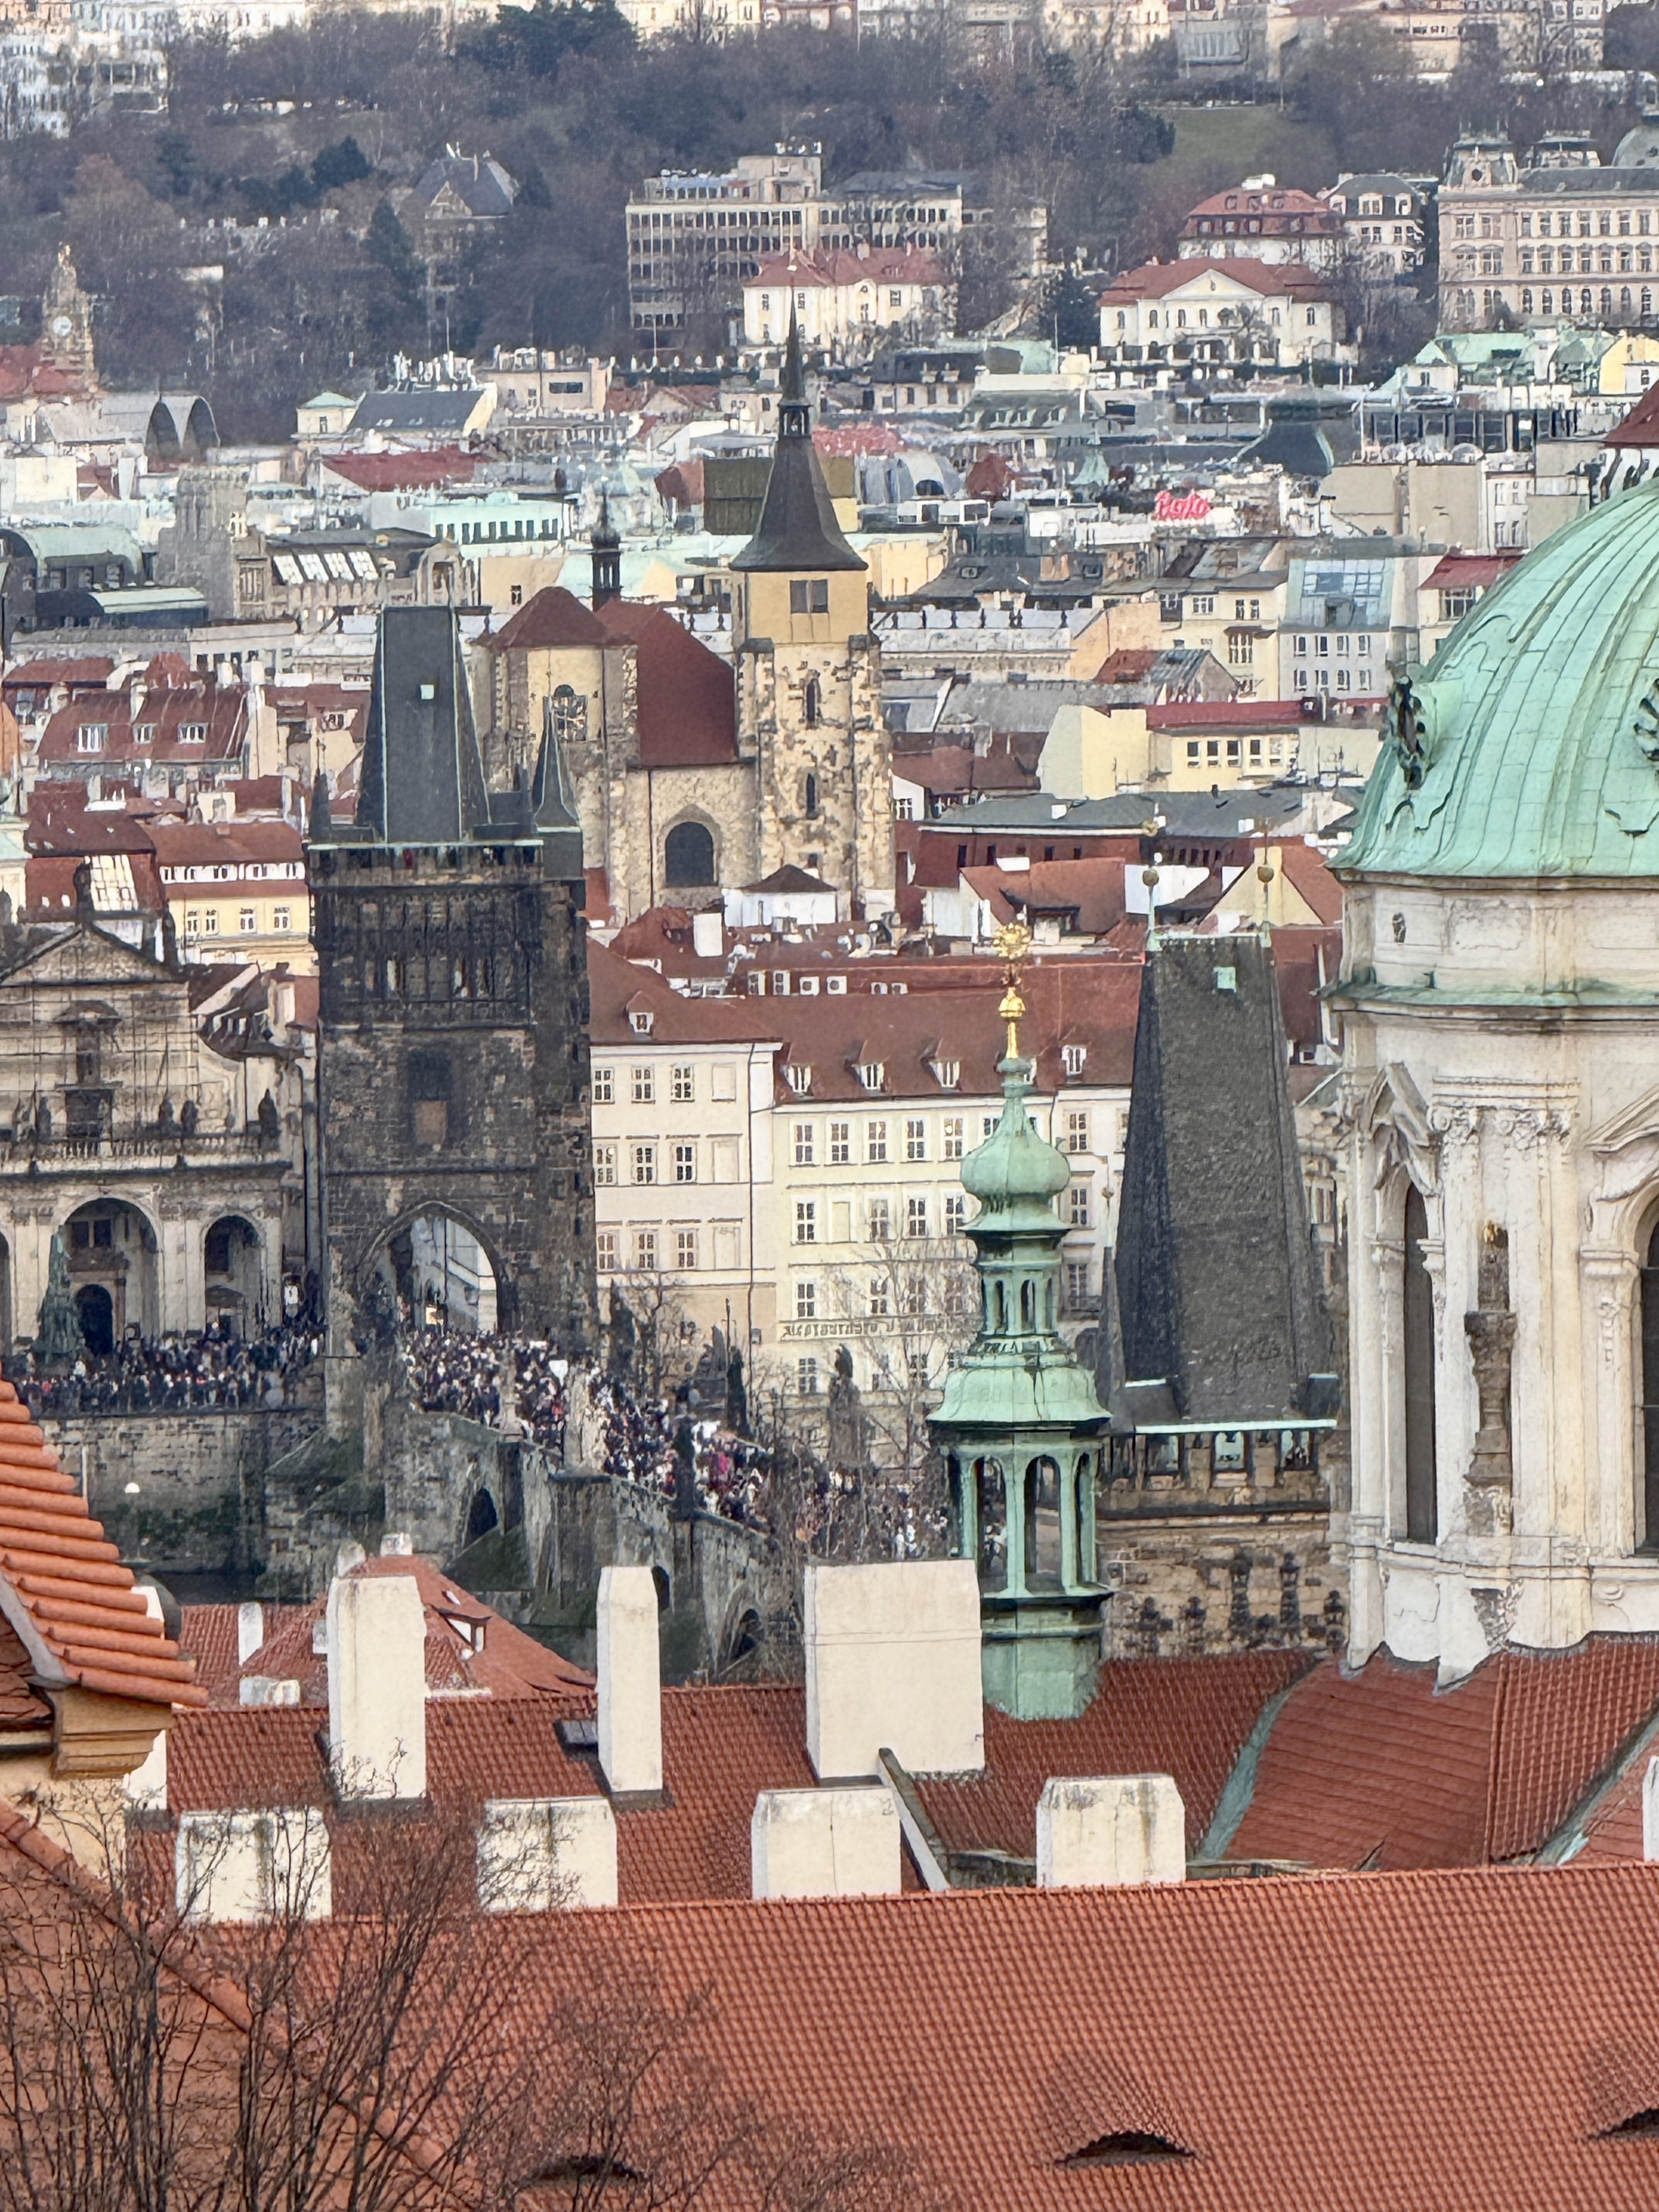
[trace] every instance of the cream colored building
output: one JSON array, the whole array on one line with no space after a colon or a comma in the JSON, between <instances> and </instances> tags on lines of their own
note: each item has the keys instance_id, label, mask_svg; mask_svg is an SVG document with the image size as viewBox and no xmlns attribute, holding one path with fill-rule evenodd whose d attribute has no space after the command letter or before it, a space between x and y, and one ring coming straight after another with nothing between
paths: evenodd
<instances>
[{"instance_id":1,"label":"cream colored building","mask_svg":"<svg viewBox=\"0 0 1659 2212\"><path fill-rule=\"evenodd\" d=\"M747 1000L684 1000L648 969L635 968L594 943L589 949L595 1215L599 1286L614 1284L637 1310L666 1298L703 1341L713 1327L728 1333L739 1347L771 1339L775 1315L773 1091L776 1034Z\"/></svg>"},{"instance_id":2,"label":"cream colored building","mask_svg":"<svg viewBox=\"0 0 1659 2212\"><path fill-rule=\"evenodd\" d=\"M794 318L804 343L837 360L863 358L896 335L915 342L932 342L954 333L956 289L938 255L926 249L873 247L863 240L852 250L829 247L769 257L743 283L744 338L751 348L781 348Z\"/></svg>"},{"instance_id":3,"label":"cream colored building","mask_svg":"<svg viewBox=\"0 0 1659 2212\"><path fill-rule=\"evenodd\" d=\"M310 937L310 902L301 834L288 823L264 820L184 823L159 819L150 826L161 881L180 951L190 962L252 961L263 967L285 965L295 974L313 975L316 959Z\"/></svg>"}]
</instances>

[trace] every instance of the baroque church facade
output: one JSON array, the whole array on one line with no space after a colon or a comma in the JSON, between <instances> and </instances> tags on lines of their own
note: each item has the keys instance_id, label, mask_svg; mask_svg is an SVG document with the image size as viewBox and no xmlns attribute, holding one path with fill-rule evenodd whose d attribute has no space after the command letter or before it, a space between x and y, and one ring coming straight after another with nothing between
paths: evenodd
<instances>
[{"instance_id":1,"label":"baroque church facade","mask_svg":"<svg viewBox=\"0 0 1659 2212\"><path fill-rule=\"evenodd\" d=\"M617 540L604 523L595 535L591 606L562 586L543 591L477 647L474 685L491 784L526 779L544 734L557 739L569 771L590 871L599 872L611 908L627 917L661 902L696 905L793 868L836 890L842 915L872 916L891 908L894 892L890 744L881 715L879 647L871 629L867 567L841 532L813 441L798 341L786 358L776 446L756 535L733 562L732 659L729 665L663 610L622 599Z\"/></svg>"},{"instance_id":2,"label":"baroque church facade","mask_svg":"<svg viewBox=\"0 0 1659 2212\"><path fill-rule=\"evenodd\" d=\"M1624 492L1551 538L1464 618L1425 672L1395 687L1388 738L1346 852L1340 1139L1348 1218L1352 1498L1333 1530L1351 1582L1351 1658L1382 1647L1459 1677L1502 1644L1561 1650L1598 1631L1659 1631L1659 484Z\"/></svg>"}]
</instances>

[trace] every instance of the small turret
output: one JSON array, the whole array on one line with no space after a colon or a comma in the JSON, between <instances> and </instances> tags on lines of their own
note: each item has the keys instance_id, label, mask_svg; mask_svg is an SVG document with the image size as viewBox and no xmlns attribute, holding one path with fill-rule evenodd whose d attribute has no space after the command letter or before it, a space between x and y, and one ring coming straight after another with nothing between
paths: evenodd
<instances>
[{"instance_id":1,"label":"small turret","mask_svg":"<svg viewBox=\"0 0 1659 2212\"><path fill-rule=\"evenodd\" d=\"M602 491L599 517L590 538L592 568L591 604L595 611L608 601L622 597L620 538L609 516L608 495Z\"/></svg>"}]
</instances>

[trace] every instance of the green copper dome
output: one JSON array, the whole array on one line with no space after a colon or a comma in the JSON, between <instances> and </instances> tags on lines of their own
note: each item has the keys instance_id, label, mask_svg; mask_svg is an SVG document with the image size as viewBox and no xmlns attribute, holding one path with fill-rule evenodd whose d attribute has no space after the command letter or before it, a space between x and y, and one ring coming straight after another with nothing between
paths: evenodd
<instances>
[{"instance_id":1,"label":"green copper dome","mask_svg":"<svg viewBox=\"0 0 1659 2212\"><path fill-rule=\"evenodd\" d=\"M1065 1158L1039 1133L1024 1109L1033 1070L1030 1060L1006 1058L998 1064L1004 1079L1004 1109L994 1131L963 1163L962 1181L964 1188L981 1203L983 1224L1015 1230L1025 1227L1053 1230L1055 1225L1049 1202L1070 1183L1070 1169Z\"/></svg>"},{"instance_id":2,"label":"green copper dome","mask_svg":"<svg viewBox=\"0 0 1659 2212\"><path fill-rule=\"evenodd\" d=\"M1545 541L1457 623L1426 669L1395 686L1381 754L1362 801L1340 871L1466 878L1659 876L1659 481L1620 494Z\"/></svg>"}]
</instances>

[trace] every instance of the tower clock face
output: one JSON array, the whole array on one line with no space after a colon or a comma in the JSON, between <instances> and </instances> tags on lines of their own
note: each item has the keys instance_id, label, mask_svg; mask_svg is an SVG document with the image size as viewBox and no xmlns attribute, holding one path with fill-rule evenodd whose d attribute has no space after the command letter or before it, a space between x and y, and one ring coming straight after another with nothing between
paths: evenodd
<instances>
[{"instance_id":1,"label":"tower clock face","mask_svg":"<svg viewBox=\"0 0 1659 2212\"><path fill-rule=\"evenodd\" d=\"M72 329L71 319L66 315L60 315L54 319L51 325L52 332L55 336L61 337L68 336Z\"/></svg>"}]
</instances>

